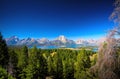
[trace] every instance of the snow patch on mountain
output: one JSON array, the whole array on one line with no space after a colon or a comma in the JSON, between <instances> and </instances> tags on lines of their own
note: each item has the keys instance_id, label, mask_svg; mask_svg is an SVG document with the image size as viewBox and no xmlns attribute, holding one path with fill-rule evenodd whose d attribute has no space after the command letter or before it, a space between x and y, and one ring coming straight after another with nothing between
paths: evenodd
<instances>
[{"instance_id":1,"label":"snow patch on mountain","mask_svg":"<svg viewBox=\"0 0 120 79\"><path fill-rule=\"evenodd\" d=\"M88 40L84 39L79 39L76 41L68 39L63 35L60 35L60 36L53 40L49 40L46 38L42 38L36 39L28 37L29 38L20 39L16 36L11 36L13 37L7 38L5 39L7 44L10 45L21 45L34 46L34 45L39 46L66 46L67 47L68 46L77 45L92 46L96 46L100 44L100 43L105 41L106 39L107 38L102 38L97 40L91 39L86 39Z\"/></svg>"}]
</instances>

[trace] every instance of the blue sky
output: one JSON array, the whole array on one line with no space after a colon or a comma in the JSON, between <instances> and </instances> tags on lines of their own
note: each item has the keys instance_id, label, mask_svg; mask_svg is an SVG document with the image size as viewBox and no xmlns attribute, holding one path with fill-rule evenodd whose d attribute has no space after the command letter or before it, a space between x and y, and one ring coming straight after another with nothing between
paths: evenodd
<instances>
[{"instance_id":1,"label":"blue sky","mask_svg":"<svg viewBox=\"0 0 120 79\"><path fill-rule=\"evenodd\" d=\"M65 35L66 37L74 39L79 38L98 38L105 35L106 32L113 27L113 24L108 18L112 12L114 7L113 8L113 4L114 0L0 0L0 30L5 38L15 35L16 35L21 38L31 37L36 38L40 38L45 37L50 39L55 38L60 35Z\"/></svg>"}]
</instances>

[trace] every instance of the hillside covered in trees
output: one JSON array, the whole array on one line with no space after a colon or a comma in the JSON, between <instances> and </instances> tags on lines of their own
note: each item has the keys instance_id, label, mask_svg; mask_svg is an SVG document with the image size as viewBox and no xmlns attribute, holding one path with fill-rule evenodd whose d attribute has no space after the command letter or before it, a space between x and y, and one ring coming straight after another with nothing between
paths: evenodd
<instances>
[{"instance_id":1,"label":"hillside covered in trees","mask_svg":"<svg viewBox=\"0 0 120 79\"><path fill-rule=\"evenodd\" d=\"M0 58L1 56L0 63L0 78L5 79L80 79L80 78L84 79L88 78L91 79L97 76L95 76L91 74L90 75L89 68L95 64L97 57L97 52L87 51L83 48L82 50L78 50L60 49L39 49L35 47L31 48L27 48L26 46L20 47L7 47L4 40L3 40L1 35L0 37L1 37L0 40Z\"/></svg>"},{"instance_id":2,"label":"hillside covered in trees","mask_svg":"<svg viewBox=\"0 0 120 79\"><path fill-rule=\"evenodd\" d=\"M108 79L106 78L113 79L119 79L120 69L119 71L120 63L120 51L119 53L120 48L117 47L114 49L115 48L108 49L110 48L109 45L110 43L110 46L115 45L113 44L114 40L108 39L107 43L103 43L103 44L99 50L99 53L91 51L92 50L85 50L83 47L82 50L78 50L62 49L39 49L35 46L32 48L28 48L27 46L19 47L8 47L3 39L2 35L0 34L0 76L1 79Z\"/></svg>"}]
</instances>

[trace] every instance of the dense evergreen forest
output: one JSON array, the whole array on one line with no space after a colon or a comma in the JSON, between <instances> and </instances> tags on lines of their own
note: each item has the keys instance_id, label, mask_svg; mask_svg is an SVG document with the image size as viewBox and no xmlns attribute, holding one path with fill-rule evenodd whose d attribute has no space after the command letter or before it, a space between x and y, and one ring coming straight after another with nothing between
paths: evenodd
<instances>
[{"instance_id":1,"label":"dense evergreen forest","mask_svg":"<svg viewBox=\"0 0 120 79\"><path fill-rule=\"evenodd\" d=\"M0 36L0 73L0 78L3 79L92 79L97 77L96 75L90 74L90 70L89 72L90 67L94 65L96 61L97 57L97 53L96 52L88 51L83 48L82 50L78 50L62 49L38 49L38 48L34 46L33 48L28 48L27 46L19 47L8 47L3 39L1 33Z\"/></svg>"},{"instance_id":2,"label":"dense evergreen forest","mask_svg":"<svg viewBox=\"0 0 120 79\"><path fill-rule=\"evenodd\" d=\"M113 47L115 42L114 41L111 37L110 39L109 37L108 42L104 43L101 46L98 53L89 50L85 50L85 48L83 48L80 50L61 49L39 49L35 46L32 48L28 48L27 46L19 47L8 47L0 32L0 79L120 79L120 60L120 49L119 47L108 49L112 46Z\"/></svg>"}]
</instances>

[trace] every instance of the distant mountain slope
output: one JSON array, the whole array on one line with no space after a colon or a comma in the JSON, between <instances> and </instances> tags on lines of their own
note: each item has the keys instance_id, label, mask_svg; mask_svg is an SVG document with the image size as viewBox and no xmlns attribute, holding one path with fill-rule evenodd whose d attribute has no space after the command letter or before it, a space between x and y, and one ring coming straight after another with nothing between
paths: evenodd
<instances>
[{"instance_id":1,"label":"distant mountain slope","mask_svg":"<svg viewBox=\"0 0 120 79\"><path fill-rule=\"evenodd\" d=\"M104 39L95 40L91 39L88 40L80 39L76 41L68 39L63 35L60 35L60 36L53 40L49 40L46 38L42 38L38 39L30 38L31 37L28 38L20 39L16 36L11 36L13 37L7 38L5 39L8 46L9 45L21 45L34 46L34 45L39 46L57 46L66 47L78 45L87 46L96 46L100 43L98 42L104 42L105 41L105 37Z\"/></svg>"}]
</instances>

